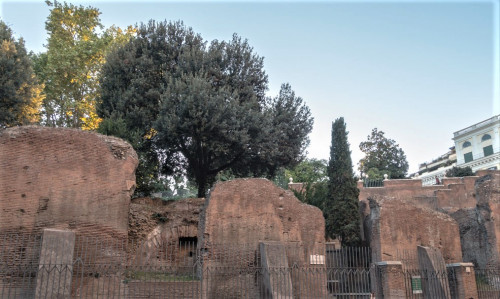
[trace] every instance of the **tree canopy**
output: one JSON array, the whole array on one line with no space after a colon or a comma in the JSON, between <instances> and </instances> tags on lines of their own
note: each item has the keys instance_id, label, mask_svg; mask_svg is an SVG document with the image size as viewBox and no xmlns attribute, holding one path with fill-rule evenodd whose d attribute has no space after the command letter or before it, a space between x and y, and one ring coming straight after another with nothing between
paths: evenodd
<instances>
[{"instance_id":1,"label":"tree canopy","mask_svg":"<svg viewBox=\"0 0 500 299\"><path fill-rule=\"evenodd\" d=\"M302 188L299 190L292 189L296 197L303 202L317 207L324 211L324 203L327 196L328 179L327 174L327 160L320 160L312 158L313 159L305 159L294 167L284 170L284 179L288 182L291 177L295 183L302 183Z\"/></svg>"},{"instance_id":2,"label":"tree canopy","mask_svg":"<svg viewBox=\"0 0 500 299\"><path fill-rule=\"evenodd\" d=\"M55 126L75 127L85 129L96 130L101 119L96 115L96 99L98 95L99 89L97 76L104 61L104 57L108 50L116 43L125 42L133 33L134 29L130 27L123 32L120 28L112 27L104 31L99 18L100 13L98 9L91 7L78 6L64 2L56 2L45 1L51 8L50 14L45 24L46 30L49 35L47 43L47 52L32 56L37 74L45 84L45 99L43 105L44 121L46 125Z\"/></svg>"},{"instance_id":3,"label":"tree canopy","mask_svg":"<svg viewBox=\"0 0 500 299\"><path fill-rule=\"evenodd\" d=\"M327 180L327 167L328 161L312 158L310 159L306 159L302 161L294 167L290 169L285 169L285 176L288 181L291 177L295 183L314 183L321 182Z\"/></svg>"},{"instance_id":4,"label":"tree canopy","mask_svg":"<svg viewBox=\"0 0 500 299\"><path fill-rule=\"evenodd\" d=\"M359 192L355 178L353 173L351 155L347 138L348 133L342 117L335 120L332 124L332 137L330 151L330 158L327 169L329 178L328 185L328 193L324 205L324 211L326 226L326 233L328 237L340 236L343 245L351 246L358 245L361 239L360 234Z\"/></svg>"},{"instance_id":5,"label":"tree canopy","mask_svg":"<svg viewBox=\"0 0 500 299\"><path fill-rule=\"evenodd\" d=\"M229 41L213 41L209 43L181 22L151 22L139 26L137 36L108 55L100 79L102 90L98 113L104 120L102 126L108 134L121 135L135 144L140 157L139 178L139 188L148 189L152 179L165 175L183 173L196 182L198 189L198 196L203 197L219 172L229 169L235 176L260 175L272 176L279 167L297 164L302 159L313 121L308 108L287 83L283 84L278 97L270 98L265 96L268 80L263 68L263 58L258 56L248 42L236 35ZM161 167L154 169L147 166L155 164Z\"/></svg>"},{"instance_id":6,"label":"tree canopy","mask_svg":"<svg viewBox=\"0 0 500 299\"><path fill-rule=\"evenodd\" d=\"M28 55L26 51L23 39L16 40L13 36L12 31L4 22L0 20L0 128L4 127L34 123L39 122L39 108L43 99L41 94L42 86L38 84Z\"/></svg>"},{"instance_id":7,"label":"tree canopy","mask_svg":"<svg viewBox=\"0 0 500 299\"><path fill-rule=\"evenodd\" d=\"M369 136L368 136L366 141L360 143L359 148L366 156L359 161L359 169L362 173L377 174L388 174L389 178L396 179L406 178L408 168L408 163L404 152L395 141L386 137L384 132L374 128Z\"/></svg>"}]
</instances>

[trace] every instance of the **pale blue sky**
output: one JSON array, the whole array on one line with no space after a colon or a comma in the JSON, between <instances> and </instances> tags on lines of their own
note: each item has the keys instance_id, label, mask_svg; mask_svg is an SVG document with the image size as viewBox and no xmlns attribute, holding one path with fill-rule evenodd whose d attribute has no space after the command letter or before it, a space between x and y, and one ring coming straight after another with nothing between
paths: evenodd
<instances>
[{"instance_id":1,"label":"pale blue sky","mask_svg":"<svg viewBox=\"0 0 500 299\"><path fill-rule=\"evenodd\" d=\"M332 121L343 116L347 124L354 166L363 157L358 146L376 126L401 145L407 156L411 172L416 171L419 163L429 161L446 152L453 144L452 137L454 132L500 113L499 84L499 0L481 1L391 1L385 2L369 1L341 2L337 1L305 2L301 1L247 2L178 2L154 1L145 3L137 1L68 1L75 4L91 5L101 11L101 21L107 27L114 24L123 27L150 20L181 20L208 40L229 40L234 32L247 39L258 54L265 57L264 64L270 83L269 95L276 95L282 82L289 82L298 95L303 98L311 109L316 122L310 137L309 157L328 159ZM16 34L24 38L28 49L37 52L43 51L47 36L43 25L50 11L43 1L18 1L2 0L0 15Z\"/></svg>"}]
</instances>

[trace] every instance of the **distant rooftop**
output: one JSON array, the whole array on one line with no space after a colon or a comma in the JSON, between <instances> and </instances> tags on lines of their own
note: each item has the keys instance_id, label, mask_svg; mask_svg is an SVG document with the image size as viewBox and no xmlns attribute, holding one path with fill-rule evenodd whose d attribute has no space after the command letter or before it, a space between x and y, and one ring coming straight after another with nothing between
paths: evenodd
<instances>
[{"instance_id":1,"label":"distant rooftop","mask_svg":"<svg viewBox=\"0 0 500 299\"><path fill-rule=\"evenodd\" d=\"M488 125L492 123L499 122L500 122L500 114L475 124L463 129L456 132L454 132L454 137L453 139L460 135L461 135L474 130Z\"/></svg>"}]
</instances>

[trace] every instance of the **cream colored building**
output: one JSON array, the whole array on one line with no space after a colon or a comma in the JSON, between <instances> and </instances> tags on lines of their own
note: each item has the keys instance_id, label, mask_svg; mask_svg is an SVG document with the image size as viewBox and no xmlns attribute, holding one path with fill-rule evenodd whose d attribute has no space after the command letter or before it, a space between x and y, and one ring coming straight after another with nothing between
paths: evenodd
<instances>
[{"instance_id":1,"label":"cream colored building","mask_svg":"<svg viewBox=\"0 0 500 299\"><path fill-rule=\"evenodd\" d=\"M500 115L497 115L456 132L453 138L455 145L449 152L429 163L423 163L419 165L419 172L412 175L415 178L421 179L423 185L432 185L436 184L436 177L440 180L444 177L447 170L455 166L460 167L471 167L472 171L488 169L500 170Z\"/></svg>"}]
</instances>

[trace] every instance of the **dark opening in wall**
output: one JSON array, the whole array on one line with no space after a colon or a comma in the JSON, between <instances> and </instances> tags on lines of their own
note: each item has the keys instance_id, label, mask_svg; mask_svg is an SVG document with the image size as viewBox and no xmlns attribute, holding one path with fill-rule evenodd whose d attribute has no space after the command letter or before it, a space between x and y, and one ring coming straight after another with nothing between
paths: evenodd
<instances>
[{"instance_id":1,"label":"dark opening in wall","mask_svg":"<svg viewBox=\"0 0 500 299\"><path fill-rule=\"evenodd\" d=\"M197 237L179 237L179 247L181 251L182 252L186 252L190 258L191 257L194 256L196 251L197 245Z\"/></svg>"}]
</instances>

